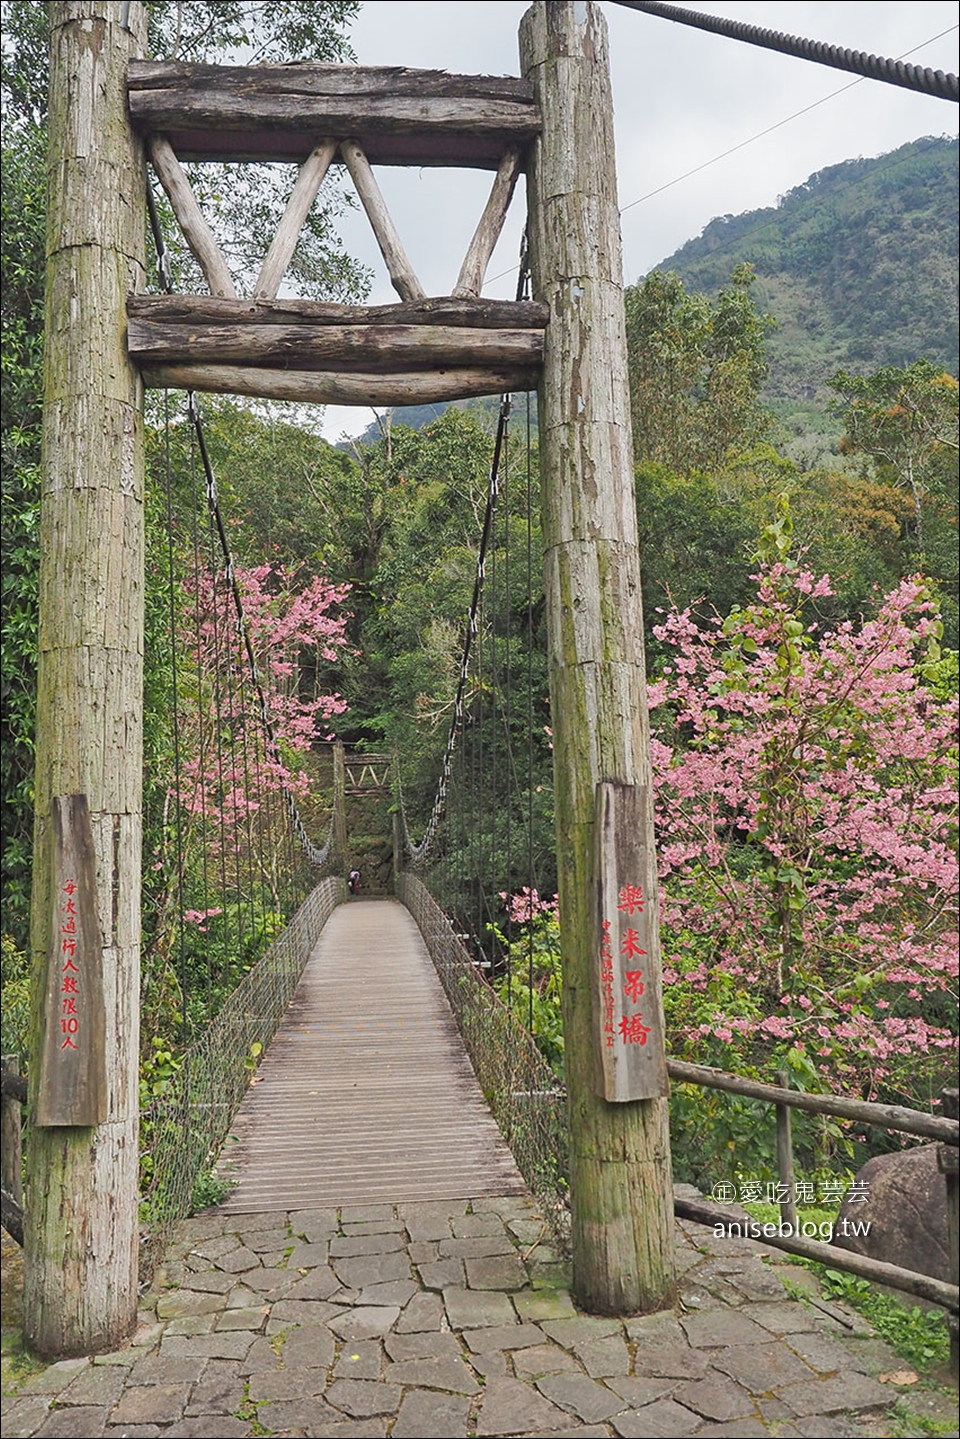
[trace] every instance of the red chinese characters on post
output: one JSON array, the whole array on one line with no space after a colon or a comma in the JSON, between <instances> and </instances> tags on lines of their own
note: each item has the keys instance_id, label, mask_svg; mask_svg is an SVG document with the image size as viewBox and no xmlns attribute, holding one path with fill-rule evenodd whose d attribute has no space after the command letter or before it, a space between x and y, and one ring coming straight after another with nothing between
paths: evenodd
<instances>
[{"instance_id":1,"label":"red chinese characters on post","mask_svg":"<svg viewBox=\"0 0 960 1439\"><path fill-rule=\"evenodd\" d=\"M626 981L623 987L624 992L633 1004L637 1004L644 991L644 985L642 981L643 971L626 971L625 976Z\"/></svg>"},{"instance_id":2,"label":"red chinese characters on post","mask_svg":"<svg viewBox=\"0 0 960 1439\"><path fill-rule=\"evenodd\" d=\"M616 921L606 918L601 919L602 935L600 949L600 986L603 1017L602 1028L604 1047L614 1047L617 1035L624 1046L645 1046L653 1028L643 1022L643 1012L639 1007L646 993L643 969L633 967L637 959L647 957L641 929L629 922L633 917L644 913L646 903L641 885L628 882L619 887Z\"/></svg>"},{"instance_id":3,"label":"red chinese characters on post","mask_svg":"<svg viewBox=\"0 0 960 1439\"><path fill-rule=\"evenodd\" d=\"M607 1047L613 1047L615 1037L614 1018L615 1009L613 956L610 936L611 924L609 920L604 920L602 927L601 954L601 987L603 1002L603 1026L604 1042Z\"/></svg>"},{"instance_id":4,"label":"red chinese characters on post","mask_svg":"<svg viewBox=\"0 0 960 1439\"><path fill-rule=\"evenodd\" d=\"M592 956L602 949L600 934L612 950L613 988L613 1043L602 1027L607 993L601 983L601 970L591 967L591 1003L593 1026L593 1082L597 1093L610 1105L665 1098L669 1091L665 1049L657 918L658 906L657 870L652 845L649 776L642 783L616 779L599 779L594 790L594 822L589 892L592 914Z\"/></svg>"},{"instance_id":5,"label":"red chinese characters on post","mask_svg":"<svg viewBox=\"0 0 960 1439\"><path fill-rule=\"evenodd\" d=\"M627 1005L636 1006L644 994L643 971L639 969L624 969L623 974L622 992L627 1003L622 1005L624 1012L616 1028L624 1045L633 1044L645 1045L651 1030L642 1020L642 1013L639 1009L632 1013L627 1012ZM643 913L645 903L642 886L626 882L619 890L618 912L631 916ZM638 929L629 924L620 934L619 955L628 962L647 955L647 951L641 946L641 935ZM610 922L604 920L604 945L609 948ZM607 1043L613 1042L608 1036Z\"/></svg>"},{"instance_id":6,"label":"red chinese characters on post","mask_svg":"<svg viewBox=\"0 0 960 1439\"><path fill-rule=\"evenodd\" d=\"M642 886L627 884L622 887L619 894L618 910L631 915L635 912L643 913L644 902Z\"/></svg>"},{"instance_id":7,"label":"red chinese characters on post","mask_svg":"<svg viewBox=\"0 0 960 1439\"><path fill-rule=\"evenodd\" d=\"M640 956L646 955L646 951L640 947L639 942L640 937L637 931L632 928L628 927L623 936L619 952L628 959Z\"/></svg>"},{"instance_id":8,"label":"red chinese characters on post","mask_svg":"<svg viewBox=\"0 0 960 1439\"><path fill-rule=\"evenodd\" d=\"M638 1012L632 1015L624 1015L621 1020L619 1028L624 1043L637 1043L644 1046L651 1031L649 1027L642 1023L642 1015Z\"/></svg>"},{"instance_id":9,"label":"red chinese characters on post","mask_svg":"<svg viewBox=\"0 0 960 1439\"><path fill-rule=\"evenodd\" d=\"M73 897L78 889L72 879L63 885L59 909L60 924L61 954L64 958L61 968L61 1011L60 1026L63 1037L60 1050L79 1049L76 1040L80 1027L80 1022L78 1009L80 970L78 962L76 911Z\"/></svg>"}]
</instances>

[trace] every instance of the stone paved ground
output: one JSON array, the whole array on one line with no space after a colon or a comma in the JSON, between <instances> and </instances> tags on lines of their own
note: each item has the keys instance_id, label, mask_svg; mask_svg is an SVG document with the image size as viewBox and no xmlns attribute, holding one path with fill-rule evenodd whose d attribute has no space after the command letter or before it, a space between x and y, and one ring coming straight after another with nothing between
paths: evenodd
<instances>
[{"instance_id":1,"label":"stone paved ground","mask_svg":"<svg viewBox=\"0 0 960 1439\"><path fill-rule=\"evenodd\" d=\"M210 1212L188 1221L144 1304L140 1325L129 1347L112 1354L55 1363L23 1380L4 1402L3 1436L128 1436L279 1436L327 1439L486 1436L685 1436L877 1436L916 1433L891 1414L897 1391L875 1377L890 1355L841 1311L825 1312L786 1295L777 1265L764 1262L758 1247L691 1224L677 1225L681 1300L675 1311L621 1321L578 1314L532 1199L512 1197L247 1215ZM928 1391L925 1402L937 1410L941 1396Z\"/></svg>"}]
</instances>

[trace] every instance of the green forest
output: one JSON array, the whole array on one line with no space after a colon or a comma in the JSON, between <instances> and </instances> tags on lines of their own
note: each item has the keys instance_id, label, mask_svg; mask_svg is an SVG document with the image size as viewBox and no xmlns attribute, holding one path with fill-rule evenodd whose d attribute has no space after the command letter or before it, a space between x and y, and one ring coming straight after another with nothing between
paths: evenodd
<instances>
[{"instance_id":1,"label":"green forest","mask_svg":"<svg viewBox=\"0 0 960 1439\"><path fill-rule=\"evenodd\" d=\"M928 1108L954 1073L957 1037L957 573L956 142L926 139L874 161L854 160L813 176L772 211L717 220L665 265L625 292L648 682L654 737L668 1043L676 1057L769 1078L778 1067L799 1086ZM286 759L303 809L324 823L328 741L401 756L406 811L415 829L430 819L458 680L491 460L497 405L479 400L424 416L389 415L374 432L346 448L333 448L302 409L203 396L201 409L221 510L246 599L263 619L256 634L264 681L290 725ZM184 397L151 395L149 401L145 693L144 1094L159 1093L188 1043L289 915L280 857L263 876L264 908L232 948L224 917L231 903L203 841L200 800L190 810L195 926L177 951L169 871L175 751L204 707L204 684L176 672L175 647L203 618L201 581L192 579L198 459ZM5 4L2 306L4 1053L24 1053L29 965L44 277L44 6ZM457 828L432 876L454 909L453 874L474 896L471 927L492 963L493 984L530 1019L537 1042L562 1076L562 1038L534 397L515 396L507 444L509 501L494 524L484 629L507 658L485 663L479 644L469 679L469 701L486 703L489 748L524 754L524 853L509 840L509 801L480 856L466 839L481 801L475 790L459 801ZM153 53L212 60L243 41L280 60L349 57L342 30L353 4L295 4L265 8L256 36L241 32L241 6L191 6L197 32L176 32L178 6L153 5ZM677 1177L699 1180L736 1138L744 1173L770 1173L772 1136L763 1133L748 1102L674 1094ZM295 260L296 282L312 298L363 301L368 282L362 268L339 251L336 186L317 210ZM270 231L284 188L253 177L245 188L206 176L208 205L242 285L251 237ZM808 1172L857 1166L859 1140L831 1125L805 1122L796 1136ZM164 216L177 287L193 288L192 265Z\"/></svg>"}]
</instances>

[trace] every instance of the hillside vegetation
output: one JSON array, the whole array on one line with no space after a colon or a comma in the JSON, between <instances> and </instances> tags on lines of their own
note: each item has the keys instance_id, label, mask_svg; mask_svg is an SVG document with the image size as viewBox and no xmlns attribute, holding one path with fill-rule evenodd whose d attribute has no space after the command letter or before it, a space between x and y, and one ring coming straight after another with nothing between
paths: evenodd
<instances>
[{"instance_id":1,"label":"hillside vegetation","mask_svg":"<svg viewBox=\"0 0 960 1439\"><path fill-rule=\"evenodd\" d=\"M957 318L958 204L957 139L929 136L874 159L853 159L820 171L781 198L777 207L714 218L701 234L667 258L656 269L679 273L687 289L716 294L739 264L751 264L756 275L755 302L777 320L768 351L770 371L765 396L779 411L828 399L827 380L838 368L860 374L885 366L903 366L923 355L956 376L958 359Z\"/></svg>"}]
</instances>

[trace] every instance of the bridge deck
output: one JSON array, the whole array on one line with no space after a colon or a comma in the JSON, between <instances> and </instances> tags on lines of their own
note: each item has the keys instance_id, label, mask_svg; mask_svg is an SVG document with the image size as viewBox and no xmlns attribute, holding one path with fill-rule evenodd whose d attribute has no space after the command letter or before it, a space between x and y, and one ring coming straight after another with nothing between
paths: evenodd
<instances>
[{"instance_id":1,"label":"bridge deck","mask_svg":"<svg viewBox=\"0 0 960 1439\"><path fill-rule=\"evenodd\" d=\"M279 1211L347 1204L523 1194L524 1183L485 1103L424 942L409 912L396 900L360 900L341 905L326 924L285 1017L236 1116L223 1158L240 1182L220 1208L236 1213Z\"/></svg>"}]
</instances>

